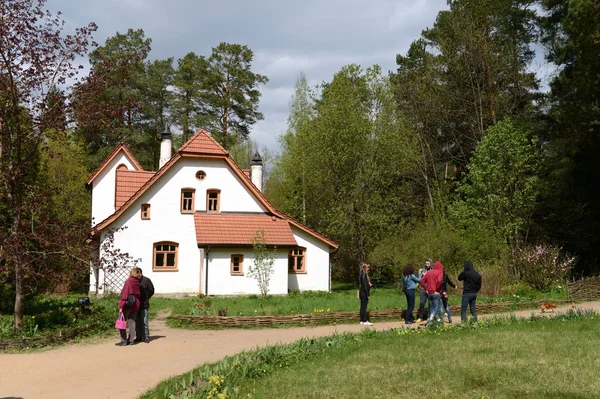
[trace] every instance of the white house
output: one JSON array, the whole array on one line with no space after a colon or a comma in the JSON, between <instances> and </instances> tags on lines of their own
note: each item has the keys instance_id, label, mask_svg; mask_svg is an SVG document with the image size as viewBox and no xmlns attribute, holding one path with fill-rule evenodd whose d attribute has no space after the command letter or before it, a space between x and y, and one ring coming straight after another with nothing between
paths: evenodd
<instances>
[{"instance_id":1,"label":"white house","mask_svg":"<svg viewBox=\"0 0 600 399\"><path fill-rule=\"evenodd\" d=\"M269 283L269 294L287 294L289 290L311 290L328 291L330 287L330 254L338 249L337 243L279 211L262 194L262 161L257 153L253 160L252 177L235 163L227 151L212 138L208 132L200 130L171 158L171 135L166 133L161 144L160 168L156 172L144 171L124 144L118 145L86 182L92 191L92 220L91 239L103 241L112 236L114 247L140 261L138 265L153 282L157 293L182 293L215 295L260 294L256 280L248 276L247 270L253 263L252 239L258 230L263 230L268 247L276 249L274 272ZM118 290L129 270L127 266L112 272L92 267L90 279L90 291L102 293L106 290ZM101 247L98 256L105 259L111 256Z\"/></svg>"}]
</instances>

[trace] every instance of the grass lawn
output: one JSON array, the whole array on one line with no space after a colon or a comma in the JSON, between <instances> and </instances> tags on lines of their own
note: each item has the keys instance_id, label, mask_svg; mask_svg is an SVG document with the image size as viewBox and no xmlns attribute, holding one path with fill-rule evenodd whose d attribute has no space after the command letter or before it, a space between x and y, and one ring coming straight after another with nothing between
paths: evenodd
<instances>
[{"instance_id":1,"label":"grass lawn","mask_svg":"<svg viewBox=\"0 0 600 399\"><path fill-rule=\"evenodd\" d=\"M540 320L533 322L515 322L470 329L455 328L437 333L378 333L371 337L361 335L354 341L325 351L318 355L277 370L264 377L239 381L239 397L274 398L400 398L596 398L600 389L600 350L595 343L600 341L600 321L597 317L566 320Z\"/></svg>"}]
</instances>

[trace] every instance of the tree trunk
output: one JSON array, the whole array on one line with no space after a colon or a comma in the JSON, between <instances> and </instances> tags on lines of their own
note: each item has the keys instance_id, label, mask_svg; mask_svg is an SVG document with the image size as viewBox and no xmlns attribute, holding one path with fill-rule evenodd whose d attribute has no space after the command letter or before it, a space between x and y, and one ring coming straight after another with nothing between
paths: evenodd
<instances>
[{"instance_id":1,"label":"tree trunk","mask_svg":"<svg viewBox=\"0 0 600 399\"><path fill-rule=\"evenodd\" d=\"M15 289L16 293L15 298L14 317L13 330L15 332L21 331L23 323L24 305L24 298L22 290L23 281L22 270L21 266L20 261L15 261Z\"/></svg>"}]
</instances>

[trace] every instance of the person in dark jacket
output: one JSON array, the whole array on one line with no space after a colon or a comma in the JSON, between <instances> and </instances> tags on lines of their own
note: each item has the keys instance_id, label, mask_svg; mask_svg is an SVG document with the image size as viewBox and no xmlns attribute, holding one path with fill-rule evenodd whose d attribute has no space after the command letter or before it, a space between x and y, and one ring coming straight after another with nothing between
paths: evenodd
<instances>
[{"instance_id":1,"label":"person in dark jacket","mask_svg":"<svg viewBox=\"0 0 600 399\"><path fill-rule=\"evenodd\" d=\"M414 268L412 264L409 264L404 267L403 272L403 291L405 294L407 302L407 309L405 319L405 324L410 324L414 323L413 315L412 315L415 303L415 294L416 286L421 280L421 272L418 277L414 274Z\"/></svg>"},{"instance_id":2,"label":"person in dark jacket","mask_svg":"<svg viewBox=\"0 0 600 399\"><path fill-rule=\"evenodd\" d=\"M130 276L125 283L120 295L119 308L119 317L122 313L126 321L129 332L129 336L126 329L119 329L120 333L121 341L115 345L120 346L125 346L133 343L136 331L136 313L140 306L140 292L139 279L142 278L138 268L133 268L130 272ZM131 294L135 297L135 302L131 307L126 307L125 304Z\"/></svg>"},{"instance_id":3,"label":"person in dark jacket","mask_svg":"<svg viewBox=\"0 0 600 399\"><path fill-rule=\"evenodd\" d=\"M370 292L371 284L368 275L370 265L366 263L362 263L361 268L359 279L359 297L361 305L360 306L360 324L363 325L372 326L373 324L368 319L367 307L370 296Z\"/></svg>"},{"instance_id":4,"label":"person in dark jacket","mask_svg":"<svg viewBox=\"0 0 600 399\"><path fill-rule=\"evenodd\" d=\"M452 319L451 314L449 307L448 300L447 287L449 284L452 288L456 288L456 286L450 279L444 268L443 277L441 289L441 298L442 304L439 310L440 319L443 320L443 315L445 310L447 315L449 323L452 323Z\"/></svg>"},{"instance_id":5,"label":"person in dark jacket","mask_svg":"<svg viewBox=\"0 0 600 399\"><path fill-rule=\"evenodd\" d=\"M467 318L466 313L467 307L469 305L472 316L474 322L477 322L477 316L475 307L477 294L481 288L481 275L475 271L471 261L466 261L464 264L464 271L458 276L458 280L463 282L463 292L461 306L461 322L466 322Z\"/></svg>"},{"instance_id":6,"label":"person in dark jacket","mask_svg":"<svg viewBox=\"0 0 600 399\"><path fill-rule=\"evenodd\" d=\"M139 283L140 287L140 308L137 313L136 322L136 337L135 342L139 342L143 341L148 344L150 341L148 318L149 300L154 294L154 287L151 280L145 276L143 276L142 269L138 268L140 275L142 276Z\"/></svg>"},{"instance_id":7,"label":"person in dark jacket","mask_svg":"<svg viewBox=\"0 0 600 399\"><path fill-rule=\"evenodd\" d=\"M426 303L428 299L428 296L426 291L426 287L421 282L420 297L420 301L418 313L417 318L417 324L426 319L425 315L425 311ZM428 271L432 270L433 266L433 263L431 259L426 259L425 264L425 269L419 269L419 274L424 277ZM430 308L432 303L429 303Z\"/></svg>"}]
</instances>

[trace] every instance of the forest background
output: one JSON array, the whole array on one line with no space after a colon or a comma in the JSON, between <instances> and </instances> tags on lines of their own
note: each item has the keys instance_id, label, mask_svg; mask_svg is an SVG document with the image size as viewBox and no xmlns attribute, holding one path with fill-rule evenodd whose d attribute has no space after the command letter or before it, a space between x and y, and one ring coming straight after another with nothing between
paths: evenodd
<instances>
[{"instance_id":1,"label":"forest background","mask_svg":"<svg viewBox=\"0 0 600 399\"><path fill-rule=\"evenodd\" d=\"M276 207L342 244L334 260L333 279L339 282L355 282L360 261L372 263L372 280L381 286L396 281L405 263L420 265L426 256L441 259L451 274L456 274L468 258L482 272L487 291L498 292L509 283L523 283L544 291L567 279L599 273L600 204L598 155L600 135L600 4L592 0L452 0L406 52L396 57L397 70L387 73L377 66L344 65L331 79L312 88L300 70L291 102L287 129L280 137L280 152L272 153L251 140L251 126L264 117L258 110L261 88L269 78L252 70L253 52L246 44L216 43L210 54L189 53L180 59L148 60L152 42L140 28L116 34L100 45L93 42L94 22L67 35L60 17L45 11L45 0L0 0L0 302L14 307L15 315L22 315L23 299L30 294L84 291L93 247L86 243L90 220L90 195L84 181L119 142L125 142L146 170L157 170L161 133L167 129L175 133L175 149L201 127L211 132L229 151L242 168L248 168L254 151L260 152L266 165L265 194ZM533 62L536 52L544 51L553 72L548 90L541 91ZM89 58L90 74L79 75L78 57Z\"/></svg>"}]
</instances>

